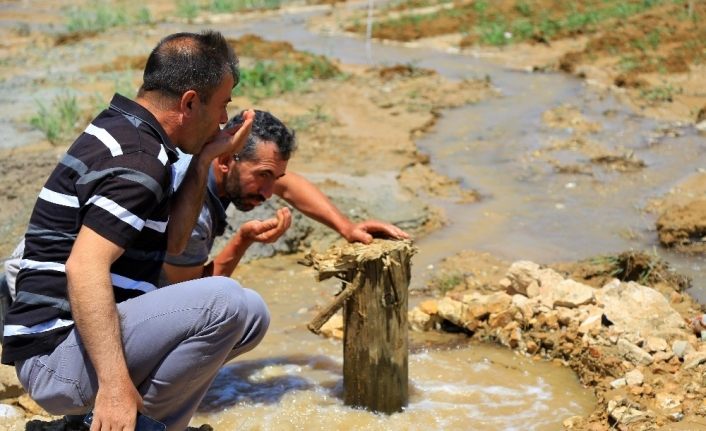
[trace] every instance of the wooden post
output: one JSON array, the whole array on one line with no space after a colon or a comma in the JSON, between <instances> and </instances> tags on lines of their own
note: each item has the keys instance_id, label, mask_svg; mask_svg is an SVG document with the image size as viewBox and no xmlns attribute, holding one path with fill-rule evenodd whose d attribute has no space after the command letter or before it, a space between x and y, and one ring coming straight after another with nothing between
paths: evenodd
<instances>
[{"instance_id":1,"label":"wooden post","mask_svg":"<svg viewBox=\"0 0 706 431\"><path fill-rule=\"evenodd\" d=\"M341 248L335 247L323 255L309 255L308 260L319 272L319 280L335 276L344 280L344 288L333 303L326 307L309 323L309 329L317 333L322 324L342 306L344 319L344 404L387 414L401 411L408 403L408 329L407 318L408 288L410 280L411 257L416 251L409 241L375 240L371 245L347 244Z\"/></svg>"}]
</instances>

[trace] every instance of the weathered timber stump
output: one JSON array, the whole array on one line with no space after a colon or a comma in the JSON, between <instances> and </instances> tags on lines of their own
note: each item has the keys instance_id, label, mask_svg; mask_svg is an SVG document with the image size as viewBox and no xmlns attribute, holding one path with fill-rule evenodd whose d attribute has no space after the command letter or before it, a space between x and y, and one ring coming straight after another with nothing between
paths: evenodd
<instances>
[{"instance_id":1,"label":"weathered timber stump","mask_svg":"<svg viewBox=\"0 0 706 431\"><path fill-rule=\"evenodd\" d=\"M408 288L410 280L411 256L417 251L409 241L375 240L371 245L349 244L333 247L324 254L311 253L307 256L305 264L310 264L317 270L319 281L335 276L343 280L343 288L334 301L322 310L308 325L309 329L318 334L321 326L343 305L344 335L344 362L343 366L344 382L344 404L389 414L401 411L408 403L408 327L407 318Z\"/></svg>"}]
</instances>

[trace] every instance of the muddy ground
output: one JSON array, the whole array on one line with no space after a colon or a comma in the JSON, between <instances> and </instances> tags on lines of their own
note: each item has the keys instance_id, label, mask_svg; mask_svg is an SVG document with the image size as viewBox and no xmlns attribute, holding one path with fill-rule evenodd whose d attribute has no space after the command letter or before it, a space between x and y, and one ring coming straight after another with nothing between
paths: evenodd
<instances>
[{"instance_id":1,"label":"muddy ground","mask_svg":"<svg viewBox=\"0 0 706 431\"><path fill-rule=\"evenodd\" d=\"M479 196L429 168L429 158L417 151L413 140L432 128L440 109L495 97L491 85L485 81L450 82L432 73L405 64L377 70L332 63L333 76L318 76L305 88L280 95L244 94L235 98L231 114L246 106L270 110L296 128L301 147L290 163L290 169L310 176L352 218L376 217L397 223L419 237L443 225L443 215L424 201L425 196L440 196L454 201L473 202ZM639 114L677 121L696 123L705 119L704 66L696 61L702 52L676 50L680 56L670 54L701 30L700 20L680 20L676 12L683 11L684 4L662 6L618 23L612 22L585 33L561 33L550 40L533 40L493 48L459 30L454 22L418 28L411 36L399 37L395 33L377 34L394 40L484 56L512 67L534 70L561 70L581 76L603 90L615 92ZM37 4L35 9L3 15L18 24L3 27L0 48L0 80L17 86L15 91L41 95L39 100L49 104L58 84L82 90L80 129L95 111L90 95L99 94L105 102L116 86L110 70L122 70L134 89L147 52L162 35L149 26L139 27L140 38L129 35L135 31L118 28L103 32L69 33L61 30L62 17L40 11L52 9ZM37 193L69 141L49 142L29 126L23 126L33 139L19 147L0 150L0 212L1 254L8 255L21 235ZM556 265L554 269L564 276L599 288L615 276L657 288L685 319L701 308L683 293L686 281L649 257L624 255ZM661 244L689 252L704 252L706 175L697 174L645 209L660 215L657 226ZM593 416L572 421L573 429L653 429L670 421L668 414L630 424L616 424L605 411L613 395L608 379L614 356L602 354L578 352L546 349L540 352L524 349L524 353L563 360L597 393L600 403ZM457 298L468 292L488 294L498 291L510 265L490 255L468 251L447 260L436 273L426 293L437 298ZM556 143L555 149L573 145L590 157L593 164L627 171L646 168L643 163L620 154L608 154L585 138L601 125L585 121L570 105L545 113L543 120L550 128L570 124L577 134L571 141ZM232 40L245 67L254 64L263 57L302 64L312 61L286 43L267 43L254 36ZM336 237L299 217L286 245L277 250L287 252L322 246ZM363 15L335 5L328 16L311 24L314 29L355 33L355 23ZM633 42L651 26L670 29L668 38L646 56ZM25 418L44 414L25 397L16 398L17 387L4 393ZM155 2L152 14L160 20L179 23L173 2ZM692 372L674 374L669 387L695 383L700 374ZM656 393L643 387L622 389L621 396L638 400ZM436 5L418 1L418 7L432 10L462 8L471 3ZM551 339L551 328L540 325L532 330L533 339ZM672 375L679 366L679 359L668 358L659 374ZM74 60L60 69L61 79L57 80L50 62ZM650 67L652 57L668 59L664 68ZM694 419L705 414L691 402L688 412ZM627 53L636 65L626 74L624 64ZM696 1L695 15L706 15L706 6ZM531 3L549 9L556 3L549 0ZM414 13L413 7L403 6L396 13ZM66 7L71 2L53 1L54 8ZM101 48L95 58L85 55L97 46ZM499 341L479 330L475 336ZM125 39L136 41L130 49L123 47ZM551 148L535 157L550 157ZM25 123L35 107L26 108ZM624 53L607 47L622 46ZM509 15L518 13L513 8L506 8Z\"/></svg>"}]
</instances>

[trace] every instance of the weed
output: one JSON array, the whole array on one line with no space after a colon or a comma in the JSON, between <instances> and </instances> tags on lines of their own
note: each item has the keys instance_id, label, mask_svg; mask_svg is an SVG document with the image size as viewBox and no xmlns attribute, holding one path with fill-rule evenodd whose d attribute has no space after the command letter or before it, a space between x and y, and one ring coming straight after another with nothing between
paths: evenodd
<instances>
[{"instance_id":1,"label":"weed","mask_svg":"<svg viewBox=\"0 0 706 431\"><path fill-rule=\"evenodd\" d=\"M143 6L144 7L139 8L135 18L137 23L140 24L149 24L153 22L152 17L150 11L147 7Z\"/></svg>"},{"instance_id":2,"label":"weed","mask_svg":"<svg viewBox=\"0 0 706 431\"><path fill-rule=\"evenodd\" d=\"M657 48L659 45L661 41L661 34L659 30L660 29L655 29L648 33L646 40L647 39L648 44L653 50Z\"/></svg>"},{"instance_id":3,"label":"weed","mask_svg":"<svg viewBox=\"0 0 706 431\"><path fill-rule=\"evenodd\" d=\"M452 272L450 273L442 273L437 275L431 280L430 285L431 288L437 291L442 295L458 286L464 282L465 278L462 273Z\"/></svg>"},{"instance_id":4,"label":"weed","mask_svg":"<svg viewBox=\"0 0 706 431\"><path fill-rule=\"evenodd\" d=\"M677 94L677 90L669 84L664 85L641 90L640 97L651 102L673 102L673 96Z\"/></svg>"},{"instance_id":5,"label":"weed","mask_svg":"<svg viewBox=\"0 0 706 431\"><path fill-rule=\"evenodd\" d=\"M488 2L485 0L478 0L473 3L473 8L479 15L483 16L487 10L489 6Z\"/></svg>"},{"instance_id":6,"label":"weed","mask_svg":"<svg viewBox=\"0 0 706 431\"><path fill-rule=\"evenodd\" d=\"M507 44L511 36L507 31L504 24L500 22L483 23L479 28L481 40L487 44L497 46L502 46Z\"/></svg>"},{"instance_id":7,"label":"weed","mask_svg":"<svg viewBox=\"0 0 706 431\"><path fill-rule=\"evenodd\" d=\"M124 10L114 8L102 3L99 3L92 8L83 8L73 7L68 10L66 27L69 32L90 32L94 31L99 32L115 26L124 25L128 23L128 17Z\"/></svg>"},{"instance_id":8,"label":"weed","mask_svg":"<svg viewBox=\"0 0 706 431\"><path fill-rule=\"evenodd\" d=\"M560 23L548 17L546 15L540 22L538 27L541 34L545 39L549 39L553 37L561 28Z\"/></svg>"},{"instance_id":9,"label":"weed","mask_svg":"<svg viewBox=\"0 0 706 431\"><path fill-rule=\"evenodd\" d=\"M39 107L39 112L30 119L30 124L44 133L47 139L51 144L56 145L68 137L69 134L74 131L80 116L78 104L75 95L68 93L64 93L53 100L50 108L47 108L42 102L37 102Z\"/></svg>"},{"instance_id":10,"label":"weed","mask_svg":"<svg viewBox=\"0 0 706 431\"><path fill-rule=\"evenodd\" d=\"M524 19L513 22L511 30L513 37L516 41L520 41L529 39L533 36L534 32L534 26L529 20Z\"/></svg>"},{"instance_id":11,"label":"weed","mask_svg":"<svg viewBox=\"0 0 706 431\"><path fill-rule=\"evenodd\" d=\"M336 77L339 73L335 66L323 59L315 58L307 63L289 63L279 64L269 61L259 61L251 68L242 68L240 83L233 91L233 95L243 95L258 100L286 93L304 90L308 86L312 79L327 79Z\"/></svg>"},{"instance_id":12,"label":"weed","mask_svg":"<svg viewBox=\"0 0 706 431\"><path fill-rule=\"evenodd\" d=\"M138 8L134 14L128 14L123 8L119 8L106 2L99 2L89 7L72 7L67 10L66 14L66 28L69 33L84 32L101 32L113 27L122 26L133 24L148 24L152 22L152 18L149 9L144 6Z\"/></svg>"},{"instance_id":13,"label":"weed","mask_svg":"<svg viewBox=\"0 0 706 431\"><path fill-rule=\"evenodd\" d=\"M323 105L317 104L305 114L292 118L288 123L290 127L297 131L315 127L317 124L324 123L331 121L331 117L323 111Z\"/></svg>"},{"instance_id":14,"label":"weed","mask_svg":"<svg viewBox=\"0 0 706 431\"><path fill-rule=\"evenodd\" d=\"M523 0L518 0L515 5L515 9L517 12L525 17L529 17L532 16L532 11L531 7L527 2Z\"/></svg>"},{"instance_id":15,"label":"weed","mask_svg":"<svg viewBox=\"0 0 706 431\"><path fill-rule=\"evenodd\" d=\"M211 0L208 7L211 12L220 13L228 13L242 10L257 9L275 9L281 6L281 0Z\"/></svg>"},{"instance_id":16,"label":"weed","mask_svg":"<svg viewBox=\"0 0 706 431\"><path fill-rule=\"evenodd\" d=\"M621 56L619 60L618 67L622 70L626 72L631 71L635 69L640 65L639 61L632 56Z\"/></svg>"},{"instance_id":17,"label":"weed","mask_svg":"<svg viewBox=\"0 0 706 431\"><path fill-rule=\"evenodd\" d=\"M196 18L199 13L201 8L197 0L177 0L177 15L190 21Z\"/></svg>"}]
</instances>

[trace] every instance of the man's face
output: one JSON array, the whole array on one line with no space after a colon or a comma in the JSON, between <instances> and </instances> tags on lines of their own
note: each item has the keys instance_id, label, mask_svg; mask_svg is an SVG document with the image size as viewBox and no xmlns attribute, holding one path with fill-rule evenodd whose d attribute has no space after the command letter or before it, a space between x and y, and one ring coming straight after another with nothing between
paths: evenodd
<instances>
[{"instance_id":1,"label":"man's face","mask_svg":"<svg viewBox=\"0 0 706 431\"><path fill-rule=\"evenodd\" d=\"M226 108L231 99L231 91L233 87L234 80L230 74L226 74L226 76L205 104L200 98L199 103L190 141L194 147L191 153L196 154L201 151L204 145L214 139L220 131L220 125L227 122L228 116Z\"/></svg>"},{"instance_id":2,"label":"man's face","mask_svg":"<svg viewBox=\"0 0 706 431\"><path fill-rule=\"evenodd\" d=\"M269 142L261 142L256 145L255 160L230 160L230 168L225 177L225 195L240 211L249 211L271 197L274 191L274 185L276 180L284 175L287 167L287 161L280 158L276 144Z\"/></svg>"}]
</instances>

